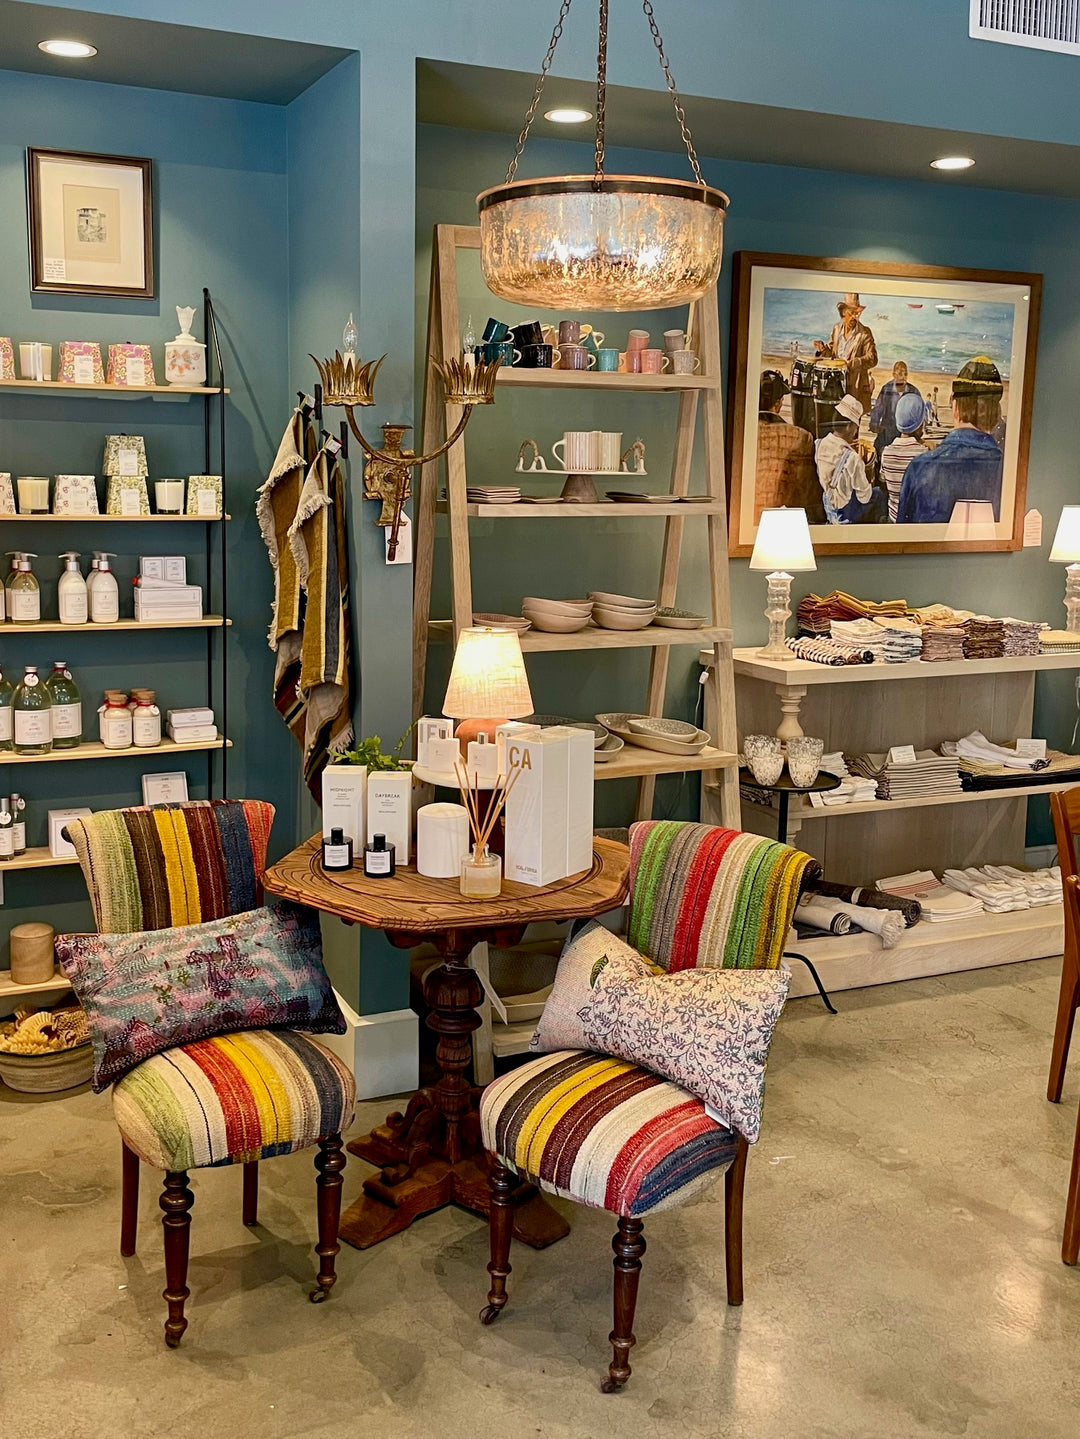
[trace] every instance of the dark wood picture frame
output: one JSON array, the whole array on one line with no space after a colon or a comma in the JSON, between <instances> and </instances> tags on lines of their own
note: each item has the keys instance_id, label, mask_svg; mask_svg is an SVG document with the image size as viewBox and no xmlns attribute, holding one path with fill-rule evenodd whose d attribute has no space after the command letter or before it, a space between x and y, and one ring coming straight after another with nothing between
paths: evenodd
<instances>
[{"instance_id":1,"label":"dark wood picture frame","mask_svg":"<svg viewBox=\"0 0 1080 1439\"><path fill-rule=\"evenodd\" d=\"M155 295L153 204L153 161L148 158L87 152L76 152L29 147L27 151L27 178L29 245L31 292L39 293L88 295L138 299L153 299ZM142 184L142 219L143 281L141 285L96 284L47 278L43 242L43 197L40 164L44 160L85 162L139 172Z\"/></svg>"},{"instance_id":2,"label":"dark wood picture frame","mask_svg":"<svg viewBox=\"0 0 1080 1439\"><path fill-rule=\"evenodd\" d=\"M910 293L918 293L918 282L959 284L972 283L1025 287L1028 298L1027 324L1023 344L1023 379L1019 397L1019 414L1011 401L1008 408L1009 423L1018 425L1011 527L1007 538L963 540L888 539L889 524L812 526L815 552L820 555L933 553L963 551L1013 551L1022 549L1042 275L1031 273L742 251L734 253L728 376L727 468L729 507L729 553L736 557L751 556L754 542L744 523L746 477L743 463L751 391L750 378L756 375L764 356L749 356L753 272L758 269L799 270L837 276L836 292L858 290L860 279L890 278L917 282ZM865 531L846 543L830 542L823 532L840 528L846 532ZM944 372L941 377L948 396L950 379ZM1009 525L1003 514L1000 523Z\"/></svg>"}]
</instances>

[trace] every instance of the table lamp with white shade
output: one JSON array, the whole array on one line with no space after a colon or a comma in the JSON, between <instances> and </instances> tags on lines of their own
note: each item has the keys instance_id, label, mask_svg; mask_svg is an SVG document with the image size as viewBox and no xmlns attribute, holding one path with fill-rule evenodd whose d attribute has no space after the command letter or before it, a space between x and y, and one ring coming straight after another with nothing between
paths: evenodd
<instances>
[{"instance_id":1,"label":"table lamp with white shade","mask_svg":"<svg viewBox=\"0 0 1080 1439\"><path fill-rule=\"evenodd\" d=\"M805 510L801 508L783 507L763 510L760 517L749 569L767 572L767 601L765 613L770 625L768 644L757 652L759 657L778 662L792 662L795 657L786 645L786 623L790 615L790 593L793 573L816 571L816 563Z\"/></svg>"},{"instance_id":2,"label":"table lamp with white shade","mask_svg":"<svg viewBox=\"0 0 1080 1439\"><path fill-rule=\"evenodd\" d=\"M1080 634L1080 505L1066 505L1062 509L1049 558L1051 563L1062 563L1067 566L1064 604L1067 611L1066 631Z\"/></svg>"},{"instance_id":3,"label":"table lamp with white shade","mask_svg":"<svg viewBox=\"0 0 1080 1439\"><path fill-rule=\"evenodd\" d=\"M460 630L451 673L442 707L444 715L459 720L456 731L462 754L467 755L467 744L483 734L493 743L497 726L511 719L524 718L535 711L518 635L513 630L471 627Z\"/></svg>"}]
</instances>

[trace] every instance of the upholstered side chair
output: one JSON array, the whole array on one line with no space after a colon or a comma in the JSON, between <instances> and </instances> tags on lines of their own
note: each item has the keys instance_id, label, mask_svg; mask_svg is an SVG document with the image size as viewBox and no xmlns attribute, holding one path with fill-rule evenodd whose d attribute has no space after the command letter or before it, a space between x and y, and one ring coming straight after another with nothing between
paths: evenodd
<instances>
[{"instance_id":1,"label":"upholstered side chair","mask_svg":"<svg viewBox=\"0 0 1080 1439\"><path fill-rule=\"evenodd\" d=\"M703 1102L675 1084L626 1060L567 1049L528 1061L487 1086L481 1100L481 1129L490 1164L490 1292L480 1321L490 1325L505 1307L515 1198L533 1186L617 1216L614 1250L613 1357L601 1388L609 1394L627 1383L641 1261L645 1251L643 1216L684 1204L723 1173L727 1304L743 1304L743 1192L748 1150L747 1140L708 1116ZM631 887L627 940L640 954L668 972L696 967L777 968L799 895L821 873L815 861L795 849L756 836L698 824L646 820L631 827Z\"/></svg>"},{"instance_id":2,"label":"upholstered side chair","mask_svg":"<svg viewBox=\"0 0 1080 1439\"><path fill-rule=\"evenodd\" d=\"M1053 1040L1047 1095L1051 1102L1060 1102L1076 1013L1080 1005L1080 938L1078 934L1075 908L1066 901L1064 925L1064 946L1059 1000ZM1077 876L1076 838L1080 830L1080 786L1066 791L1051 793L1050 800L1063 885L1066 889L1068 878Z\"/></svg>"},{"instance_id":3,"label":"upholstered side chair","mask_svg":"<svg viewBox=\"0 0 1080 1439\"><path fill-rule=\"evenodd\" d=\"M113 1107L122 1142L121 1255L131 1257L136 1249L140 1163L165 1172L159 1203L163 1216L166 1299L165 1343L175 1349L186 1328L187 1274L192 1197L187 1171L201 1167L242 1166L242 1223L257 1224L259 1161L316 1145L319 1273L310 1297L314 1303L326 1299L335 1282L344 1151L341 1136L351 1122L355 1101L354 1076L336 1056L299 1031L262 1029L225 1034L172 1048L144 1060L113 1085ZM263 904L262 878L274 808L262 801L228 800L100 812L66 824L86 881L99 933L126 933L198 924L255 909Z\"/></svg>"}]
</instances>

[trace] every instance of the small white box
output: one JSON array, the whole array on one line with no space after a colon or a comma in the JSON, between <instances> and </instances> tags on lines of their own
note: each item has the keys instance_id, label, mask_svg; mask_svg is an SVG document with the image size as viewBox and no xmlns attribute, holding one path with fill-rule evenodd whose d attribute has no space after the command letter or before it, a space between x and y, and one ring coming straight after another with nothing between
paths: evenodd
<instances>
[{"instance_id":1,"label":"small white box","mask_svg":"<svg viewBox=\"0 0 1080 1439\"><path fill-rule=\"evenodd\" d=\"M379 771L368 775L367 792L367 841L371 842L376 834L385 834L387 843L396 846L395 865L408 865L410 857L411 827L411 796L413 781L411 770L401 771Z\"/></svg>"},{"instance_id":2,"label":"small white box","mask_svg":"<svg viewBox=\"0 0 1080 1439\"><path fill-rule=\"evenodd\" d=\"M47 815L50 853L52 858L59 858L73 859L77 858L75 847L61 835L61 831L68 821L75 818L86 817L92 814L92 810L85 807L77 807L57 810L49 810Z\"/></svg>"},{"instance_id":3,"label":"small white box","mask_svg":"<svg viewBox=\"0 0 1080 1439\"><path fill-rule=\"evenodd\" d=\"M498 773L503 776L508 772L507 745L514 738L538 738L542 732L541 726L520 721L508 721L496 727L495 738L497 757Z\"/></svg>"},{"instance_id":4,"label":"small white box","mask_svg":"<svg viewBox=\"0 0 1080 1439\"><path fill-rule=\"evenodd\" d=\"M318 1036L318 1042L339 1057L355 1075L358 1099L373 1099L389 1095L410 1094L419 1085L418 1015L410 1009L361 1016L334 991L348 1028L343 1035L326 1034Z\"/></svg>"},{"instance_id":5,"label":"small white box","mask_svg":"<svg viewBox=\"0 0 1080 1439\"><path fill-rule=\"evenodd\" d=\"M344 837L352 841L354 858L362 860L366 834L366 820L365 813L367 778L367 767L350 764L328 764L322 773L322 792L323 836L328 839L333 829L340 829Z\"/></svg>"},{"instance_id":6,"label":"small white box","mask_svg":"<svg viewBox=\"0 0 1080 1439\"><path fill-rule=\"evenodd\" d=\"M429 754L429 741L451 739L453 734L453 720L443 717L429 717L425 716L417 721L417 762L422 766L428 768L440 768L433 764Z\"/></svg>"},{"instance_id":7,"label":"small white box","mask_svg":"<svg viewBox=\"0 0 1080 1439\"><path fill-rule=\"evenodd\" d=\"M178 728L188 725L195 725L214 724L215 716L213 709L208 707L187 707L167 710L167 722L171 725Z\"/></svg>"},{"instance_id":8,"label":"small white box","mask_svg":"<svg viewBox=\"0 0 1080 1439\"><path fill-rule=\"evenodd\" d=\"M566 735L568 745L567 834L566 875L574 875L591 868L592 862L595 739L591 731L568 726L556 728Z\"/></svg>"},{"instance_id":9,"label":"small white box","mask_svg":"<svg viewBox=\"0 0 1080 1439\"><path fill-rule=\"evenodd\" d=\"M427 759L420 762L426 767L441 774L454 774L457 761L461 759L459 742L452 737L430 737L425 746Z\"/></svg>"},{"instance_id":10,"label":"small white box","mask_svg":"<svg viewBox=\"0 0 1080 1439\"><path fill-rule=\"evenodd\" d=\"M186 557L182 555L169 555L164 557L164 579L168 582L187 585L186 561Z\"/></svg>"},{"instance_id":11,"label":"small white box","mask_svg":"<svg viewBox=\"0 0 1080 1439\"><path fill-rule=\"evenodd\" d=\"M509 880L539 887L566 877L568 812L569 745L564 728L546 729L536 738L509 738L506 748L509 770L521 770L509 789L505 810L505 842L504 875Z\"/></svg>"},{"instance_id":12,"label":"small white box","mask_svg":"<svg viewBox=\"0 0 1080 1439\"><path fill-rule=\"evenodd\" d=\"M141 556L139 563L139 574L141 578L164 579L165 573L165 556Z\"/></svg>"}]
</instances>

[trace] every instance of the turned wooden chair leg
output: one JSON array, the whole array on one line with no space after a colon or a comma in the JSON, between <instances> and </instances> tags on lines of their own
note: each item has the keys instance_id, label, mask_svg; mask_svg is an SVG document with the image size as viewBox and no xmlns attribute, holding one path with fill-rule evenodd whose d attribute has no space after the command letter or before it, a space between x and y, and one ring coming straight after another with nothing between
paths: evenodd
<instances>
[{"instance_id":1,"label":"turned wooden chair leg","mask_svg":"<svg viewBox=\"0 0 1080 1439\"><path fill-rule=\"evenodd\" d=\"M1062 1248L1062 1259L1066 1265L1076 1265L1080 1256L1080 1113L1078 1116L1065 1218Z\"/></svg>"},{"instance_id":2,"label":"turned wooden chair leg","mask_svg":"<svg viewBox=\"0 0 1080 1439\"><path fill-rule=\"evenodd\" d=\"M511 1198L517 1176L493 1158L489 1175L490 1197L489 1223L490 1259L486 1269L492 1279L487 1305L480 1313L480 1321L486 1325L492 1323L507 1303L506 1281L512 1270L509 1260L514 1209Z\"/></svg>"},{"instance_id":3,"label":"turned wooden chair leg","mask_svg":"<svg viewBox=\"0 0 1080 1439\"><path fill-rule=\"evenodd\" d=\"M138 1214L140 1163L139 1156L122 1141L122 1210L120 1248L121 1257L132 1257L136 1252Z\"/></svg>"},{"instance_id":4,"label":"turned wooden chair leg","mask_svg":"<svg viewBox=\"0 0 1080 1439\"><path fill-rule=\"evenodd\" d=\"M259 1176L259 1168L258 1161L246 1162L242 1167L243 1174L242 1219L243 1225L251 1227L257 1224Z\"/></svg>"},{"instance_id":5,"label":"turned wooden chair leg","mask_svg":"<svg viewBox=\"0 0 1080 1439\"><path fill-rule=\"evenodd\" d=\"M189 1252L190 1212L195 1199L188 1185L187 1172L167 1172L159 1202L163 1215L164 1246L166 1285L163 1295L168 1305L168 1316L165 1326L165 1341L168 1347L174 1348L178 1346L188 1322L184 1316L184 1305L191 1292L186 1284Z\"/></svg>"},{"instance_id":6,"label":"turned wooden chair leg","mask_svg":"<svg viewBox=\"0 0 1080 1439\"><path fill-rule=\"evenodd\" d=\"M745 1172L749 1146L746 1140L740 1136L737 1141L736 1154L725 1175L725 1249L727 1302L730 1307L743 1304L743 1201Z\"/></svg>"},{"instance_id":7,"label":"turned wooden chair leg","mask_svg":"<svg viewBox=\"0 0 1080 1439\"><path fill-rule=\"evenodd\" d=\"M643 1234L643 1220L620 1216L612 1245L615 1256L614 1269L613 1328L609 1338L613 1348L613 1358L608 1370L608 1378L601 1383L602 1393L614 1393L627 1382L631 1374L628 1357L635 1340L633 1326L642 1257L647 1249Z\"/></svg>"},{"instance_id":8,"label":"turned wooden chair leg","mask_svg":"<svg viewBox=\"0 0 1080 1439\"><path fill-rule=\"evenodd\" d=\"M340 1249L338 1238L341 1205L342 1175L346 1160L340 1135L335 1135L319 1140L314 1161L317 1172L317 1191L318 1241L316 1249L320 1264L316 1287L309 1295L311 1302L318 1303L326 1299L336 1281L335 1259Z\"/></svg>"},{"instance_id":9,"label":"turned wooden chair leg","mask_svg":"<svg viewBox=\"0 0 1080 1439\"><path fill-rule=\"evenodd\" d=\"M1063 969L1053 1041L1051 1063L1048 1082L1047 1097L1052 1103L1060 1102L1076 1012L1080 1004L1080 978L1075 959L1066 952L1063 961Z\"/></svg>"}]
</instances>

